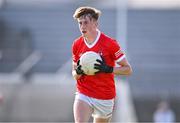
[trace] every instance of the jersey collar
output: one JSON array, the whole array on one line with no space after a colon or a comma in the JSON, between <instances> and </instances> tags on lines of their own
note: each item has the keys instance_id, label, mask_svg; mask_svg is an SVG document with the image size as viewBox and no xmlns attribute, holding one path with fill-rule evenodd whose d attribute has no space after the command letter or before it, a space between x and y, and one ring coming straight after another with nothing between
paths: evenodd
<instances>
[{"instance_id":1,"label":"jersey collar","mask_svg":"<svg viewBox=\"0 0 180 123\"><path fill-rule=\"evenodd\" d=\"M88 48L92 48L94 45L95 47L95 45L98 41L100 37L101 33L99 30L97 30L98 34L95 40L92 44L89 44L87 43L85 38L84 37L84 42Z\"/></svg>"}]
</instances>

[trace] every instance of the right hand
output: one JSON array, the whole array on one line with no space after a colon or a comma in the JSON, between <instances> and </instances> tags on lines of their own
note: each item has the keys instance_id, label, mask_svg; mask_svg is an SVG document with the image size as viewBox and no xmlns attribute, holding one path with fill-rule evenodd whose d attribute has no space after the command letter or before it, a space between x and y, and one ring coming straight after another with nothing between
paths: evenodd
<instances>
[{"instance_id":1,"label":"right hand","mask_svg":"<svg viewBox=\"0 0 180 123\"><path fill-rule=\"evenodd\" d=\"M80 64L80 60L78 60L76 69L75 70L78 75L82 75L85 74L83 70L81 68L82 66Z\"/></svg>"}]
</instances>

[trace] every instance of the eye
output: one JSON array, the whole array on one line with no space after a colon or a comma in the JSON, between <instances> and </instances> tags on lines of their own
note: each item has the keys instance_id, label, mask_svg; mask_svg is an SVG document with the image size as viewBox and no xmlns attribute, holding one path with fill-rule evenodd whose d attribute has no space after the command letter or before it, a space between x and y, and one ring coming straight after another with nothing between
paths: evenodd
<instances>
[{"instance_id":1,"label":"eye","mask_svg":"<svg viewBox=\"0 0 180 123\"><path fill-rule=\"evenodd\" d=\"M82 22L79 22L79 25L82 25Z\"/></svg>"},{"instance_id":2,"label":"eye","mask_svg":"<svg viewBox=\"0 0 180 123\"><path fill-rule=\"evenodd\" d=\"M85 20L84 24L88 24L87 20L86 22Z\"/></svg>"}]
</instances>

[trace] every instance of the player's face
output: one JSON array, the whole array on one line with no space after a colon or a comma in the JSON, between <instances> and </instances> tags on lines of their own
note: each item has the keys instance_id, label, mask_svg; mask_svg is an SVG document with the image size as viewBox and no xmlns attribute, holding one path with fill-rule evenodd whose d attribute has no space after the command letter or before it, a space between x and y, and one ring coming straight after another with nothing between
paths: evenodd
<instances>
[{"instance_id":1,"label":"player's face","mask_svg":"<svg viewBox=\"0 0 180 123\"><path fill-rule=\"evenodd\" d=\"M96 21L92 19L91 20L89 16L83 16L79 18L78 21L80 31L83 36L88 36L92 34L94 30L95 31L96 31L97 25L97 21Z\"/></svg>"}]
</instances>

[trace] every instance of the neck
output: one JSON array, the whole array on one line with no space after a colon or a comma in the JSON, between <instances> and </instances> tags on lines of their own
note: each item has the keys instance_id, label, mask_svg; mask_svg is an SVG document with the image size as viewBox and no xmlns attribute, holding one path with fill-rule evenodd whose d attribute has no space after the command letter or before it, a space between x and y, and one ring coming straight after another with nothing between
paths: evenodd
<instances>
[{"instance_id":1,"label":"neck","mask_svg":"<svg viewBox=\"0 0 180 123\"><path fill-rule=\"evenodd\" d=\"M86 41L88 44L92 44L95 40L98 34L98 31L97 30L93 32L89 35L85 37Z\"/></svg>"}]
</instances>

